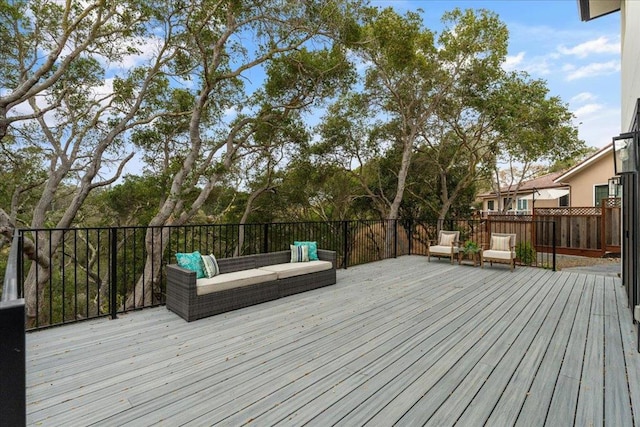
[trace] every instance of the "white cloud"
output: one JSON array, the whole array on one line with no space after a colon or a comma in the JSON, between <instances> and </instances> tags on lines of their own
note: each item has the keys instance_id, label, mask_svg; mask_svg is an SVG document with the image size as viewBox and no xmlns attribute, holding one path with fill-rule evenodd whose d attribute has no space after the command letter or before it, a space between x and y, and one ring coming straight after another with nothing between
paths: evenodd
<instances>
[{"instance_id":1,"label":"white cloud","mask_svg":"<svg viewBox=\"0 0 640 427\"><path fill-rule=\"evenodd\" d=\"M612 74L619 72L621 67L619 59L606 62L599 62L588 64L584 66L578 67L572 64L566 64L562 69L566 74L566 80L571 81L579 79Z\"/></svg>"},{"instance_id":2,"label":"white cloud","mask_svg":"<svg viewBox=\"0 0 640 427\"><path fill-rule=\"evenodd\" d=\"M596 39L587 41L570 48L568 48L563 45L558 46L558 51L563 54L566 55L576 56L580 58L585 58L590 55L595 54L620 54L620 41L611 42L607 37L602 36Z\"/></svg>"},{"instance_id":3,"label":"white cloud","mask_svg":"<svg viewBox=\"0 0 640 427\"><path fill-rule=\"evenodd\" d=\"M241 108L240 111L237 107L233 106L232 107L226 108L223 113L223 116L229 118L234 118L241 112Z\"/></svg>"},{"instance_id":4,"label":"white cloud","mask_svg":"<svg viewBox=\"0 0 640 427\"><path fill-rule=\"evenodd\" d=\"M583 121L591 115L603 109L603 105L594 103L590 103L583 106L577 109L573 112L577 119Z\"/></svg>"},{"instance_id":5,"label":"white cloud","mask_svg":"<svg viewBox=\"0 0 640 427\"><path fill-rule=\"evenodd\" d=\"M541 75L545 76L552 73L552 67L546 57L536 57L523 67L523 70L533 75Z\"/></svg>"},{"instance_id":6,"label":"white cloud","mask_svg":"<svg viewBox=\"0 0 640 427\"><path fill-rule=\"evenodd\" d=\"M577 116L575 123L578 127L579 137L585 141L587 145L600 148L611 142L611 137L620 134L620 109L604 105L599 105L598 108L591 107L582 111L577 110L573 113ZM591 109L593 111L586 111Z\"/></svg>"},{"instance_id":7,"label":"white cloud","mask_svg":"<svg viewBox=\"0 0 640 427\"><path fill-rule=\"evenodd\" d=\"M125 55L116 65L119 67L126 69L132 68L143 64L155 56L162 41L162 40L156 37L147 37L130 46L138 51L136 54Z\"/></svg>"},{"instance_id":8,"label":"white cloud","mask_svg":"<svg viewBox=\"0 0 640 427\"><path fill-rule=\"evenodd\" d=\"M114 78L106 78L101 86L96 87L91 89L93 90L92 91L96 96L101 98L113 94L113 86Z\"/></svg>"},{"instance_id":9,"label":"white cloud","mask_svg":"<svg viewBox=\"0 0 640 427\"><path fill-rule=\"evenodd\" d=\"M594 101L598 98L593 93L587 92L582 92L570 98L570 103L575 104L580 104L591 101Z\"/></svg>"},{"instance_id":10,"label":"white cloud","mask_svg":"<svg viewBox=\"0 0 640 427\"><path fill-rule=\"evenodd\" d=\"M519 65L523 62L525 56L525 52L521 51L516 55L511 55L507 56L505 61L502 66L504 70L508 71L512 71L517 69Z\"/></svg>"}]
</instances>

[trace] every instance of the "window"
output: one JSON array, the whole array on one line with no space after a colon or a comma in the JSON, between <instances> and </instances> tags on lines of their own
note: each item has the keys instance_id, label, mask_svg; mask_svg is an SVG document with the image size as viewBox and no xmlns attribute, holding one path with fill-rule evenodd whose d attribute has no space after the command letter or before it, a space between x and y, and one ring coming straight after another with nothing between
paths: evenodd
<instances>
[{"instance_id":1,"label":"window","mask_svg":"<svg viewBox=\"0 0 640 427\"><path fill-rule=\"evenodd\" d=\"M608 188L608 184L604 184L606 185L598 185L594 186L594 206L601 206L601 203L603 199L607 199L609 190Z\"/></svg>"},{"instance_id":2,"label":"window","mask_svg":"<svg viewBox=\"0 0 640 427\"><path fill-rule=\"evenodd\" d=\"M517 210L520 211L527 211L528 209L528 200L526 199L518 199L517 202Z\"/></svg>"},{"instance_id":3,"label":"window","mask_svg":"<svg viewBox=\"0 0 640 427\"><path fill-rule=\"evenodd\" d=\"M487 210L491 211L495 210L494 200L491 200L487 201Z\"/></svg>"},{"instance_id":4,"label":"window","mask_svg":"<svg viewBox=\"0 0 640 427\"><path fill-rule=\"evenodd\" d=\"M559 199L559 207L569 207L569 194L562 196Z\"/></svg>"}]
</instances>

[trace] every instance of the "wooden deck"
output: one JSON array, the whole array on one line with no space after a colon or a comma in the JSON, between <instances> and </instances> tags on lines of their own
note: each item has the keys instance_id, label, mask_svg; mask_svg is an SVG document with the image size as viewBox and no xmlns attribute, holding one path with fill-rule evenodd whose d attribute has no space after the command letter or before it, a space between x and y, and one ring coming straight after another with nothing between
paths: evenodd
<instances>
[{"instance_id":1,"label":"wooden deck","mask_svg":"<svg viewBox=\"0 0 640 427\"><path fill-rule=\"evenodd\" d=\"M338 285L189 323L161 307L128 314L116 320L101 319L27 334L27 424L53 426L118 425L281 425L408 426L420 425L629 426L640 424L640 356L636 352L633 326L619 278L518 267L512 274L505 265L482 269L407 256L338 271Z\"/></svg>"}]
</instances>

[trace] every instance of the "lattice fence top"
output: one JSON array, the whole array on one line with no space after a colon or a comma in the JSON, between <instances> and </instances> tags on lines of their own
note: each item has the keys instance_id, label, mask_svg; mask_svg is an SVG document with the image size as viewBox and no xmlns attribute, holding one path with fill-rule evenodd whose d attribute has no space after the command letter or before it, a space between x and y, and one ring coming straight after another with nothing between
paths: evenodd
<instances>
[{"instance_id":1,"label":"lattice fence top","mask_svg":"<svg viewBox=\"0 0 640 427\"><path fill-rule=\"evenodd\" d=\"M602 206L606 208L617 208L621 207L621 198L608 198L602 200Z\"/></svg>"},{"instance_id":2,"label":"lattice fence top","mask_svg":"<svg viewBox=\"0 0 640 427\"><path fill-rule=\"evenodd\" d=\"M495 221L518 222L530 222L534 219L532 215L515 215L507 214L503 215L499 214L492 214L488 216L488 220Z\"/></svg>"},{"instance_id":3,"label":"lattice fence top","mask_svg":"<svg viewBox=\"0 0 640 427\"><path fill-rule=\"evenodd\" d=\"M559 208L535 208L535 212L536 216L561 216L559 215L568 216L593 216L602 215L602 207L561 207Z\"/></svg>"}]
</instances>

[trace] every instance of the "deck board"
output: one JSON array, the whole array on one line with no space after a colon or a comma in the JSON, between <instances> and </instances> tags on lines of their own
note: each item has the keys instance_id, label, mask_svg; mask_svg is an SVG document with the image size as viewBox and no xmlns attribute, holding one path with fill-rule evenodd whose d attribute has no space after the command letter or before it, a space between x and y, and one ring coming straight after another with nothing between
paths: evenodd
<instances>
[{"instance_id":1,"label":"deck board","mask_svg":"<svg viewBox=\"0 0 640 427\"><path fill-rule=\"evenodd\" d=\"M604 349L604 280L595 282L591 311L589 319L589 328L580 383L575 423L577 425L603 425L604 419Z\"/></svg>"},{"instance_id":2,"label":"deck board","mask_svg":"<svg viewBox=\"0 0 640 427\"><path fill-rule=\"evenodd\" d=\"M421 256L406 256L338 271L336 285L188 323L162 307L126 314L115 320L99 319L27 334L27 425L241 425L249 422L255 425L449 425L554 425L635 425L640 415L640 357L636 351L635 330L619 278L525 268L452 266L446 261L427 261Z\"/></svg>"},{"instance_id":3,"label":"deck board","mask_svg":"<svg viewBox=\"0 0 640 427\"><path fill-rule=\"evenodd\" d=\"M575 276L576 283L570 299L562 314L561 319L551 341L548 346L546 354L538 367L530 387L526 394L525 399L515 422L520 425L540 425L544 424L557 385L560 380L560 374L565 362L570 358L571 339L575 336L580 337L576 321L580 309L585 307L584 301L586 297L586 276ZM573 425L573 410L570 415L566 413L566 419L555 419L556 425ZM575 403L575 398L568 400L567 404ZM549 378L556 378L556 381L549 381ZM569 391L568 396L572 396Z\"/></svg>"}]
</instances>

